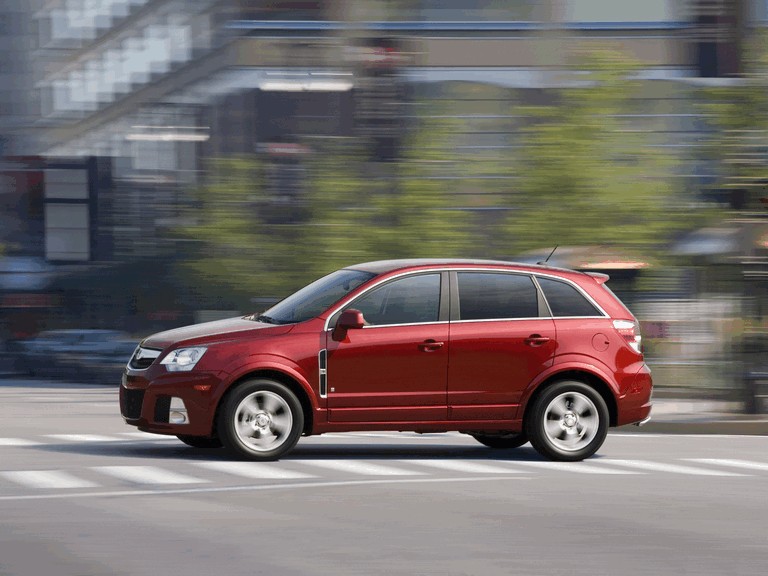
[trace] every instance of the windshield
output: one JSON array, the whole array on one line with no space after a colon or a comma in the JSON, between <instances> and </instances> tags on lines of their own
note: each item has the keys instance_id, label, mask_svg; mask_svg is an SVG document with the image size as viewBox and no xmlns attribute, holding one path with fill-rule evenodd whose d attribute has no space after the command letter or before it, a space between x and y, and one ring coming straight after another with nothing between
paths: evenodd
<instances>
[{"instance_id":1,"label":"windshield","mask_svg":"<svg viewBox=\"0 0 768 576\"><path fill-rule=\"evenodd\" d=\"M284 299L260 315L255 315L253 319L264 322L278 324L284 324L302 322L316 317L348 293L377 275L373 273L354 270L343 269L332 273L317 280Z\"/></svg>"}]
</instances>

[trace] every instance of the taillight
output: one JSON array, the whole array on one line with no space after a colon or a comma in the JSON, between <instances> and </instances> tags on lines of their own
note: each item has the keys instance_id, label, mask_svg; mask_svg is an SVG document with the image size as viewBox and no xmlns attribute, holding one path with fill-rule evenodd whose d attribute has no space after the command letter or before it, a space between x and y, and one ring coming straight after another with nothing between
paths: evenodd
<instances>
[{"instance_id":1,"label":"taillight","mask_svg":"<svg viewBox=\"0 0 768 576\"><path fill-rule=\"evenodd\" d=\"M620 320L613 320L613 326L617 331L625 340L632 349L638 353L642 353L640 326L638 321Z\"/></svg>"}]
</instances>

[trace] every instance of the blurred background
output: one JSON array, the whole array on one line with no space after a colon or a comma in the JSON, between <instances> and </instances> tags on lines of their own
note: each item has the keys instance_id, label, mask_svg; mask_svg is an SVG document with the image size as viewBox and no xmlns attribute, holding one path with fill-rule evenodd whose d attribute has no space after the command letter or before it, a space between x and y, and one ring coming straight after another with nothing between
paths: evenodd
<instances>
[{"instance_id":1,"label":"blurred background","mask_svg":"<svg viewBox=\"0 0 768 576\"><path fill-rule=\"evenodd\" d=\"M719 399L748 414L768 409L768 0L118 0L0 0L0 370L119 382L119 371L139 338L161 329L260 310L321 274L365 260L407 257L470 257L539 262L558 244L550 264L611 274L611 286L642 322L646 353L660 396Z\"/></svg>"}]
</instances>

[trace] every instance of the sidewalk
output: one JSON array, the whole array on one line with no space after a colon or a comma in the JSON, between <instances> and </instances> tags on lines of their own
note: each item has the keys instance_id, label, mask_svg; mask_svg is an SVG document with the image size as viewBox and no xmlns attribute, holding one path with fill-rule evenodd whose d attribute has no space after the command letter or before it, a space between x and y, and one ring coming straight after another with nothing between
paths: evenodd
<instances>
[{"instance_id":1,"label":"sidewalk","mask_svg":"<svg viewBox=\"0 0 768 576\"><path fill-rule=\"evenodd\" d=\"M722 401L662 398L654 398L651 420L642 427L623 427L618 430L625 431L633 430L637 432L673 434L721 434L744 435L768 435L768 414L742 414L742 403Z\"/></svg>"}]
</instances>

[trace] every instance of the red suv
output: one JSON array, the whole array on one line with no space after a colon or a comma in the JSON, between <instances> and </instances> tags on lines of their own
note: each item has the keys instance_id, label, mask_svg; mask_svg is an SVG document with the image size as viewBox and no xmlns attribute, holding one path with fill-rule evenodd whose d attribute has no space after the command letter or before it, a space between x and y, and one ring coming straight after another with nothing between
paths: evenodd
<instances>
[{"instance_id":1,"label":"red suv","mask_svg":"<svg viewBox=\"0 0 768 576\"><path fill-rule=\"evenodd\" d=\"M604 441L608 427L648 421L651 408L652 379L641 352L639 326L633 315L606 286L607 275L496 261L446 260L394 260L361 264L339 270L317 280L260 314L184 327L152 335L141 342L125 370L120 389L121 412L126 422L144 431L172 435L194 447L225 447L250 460L274 460L293 448L301 435L368 430L431 432L461 431L492 448L515 448L529 441L543 455L554 460L581 460L595 453Z\"/></svg>"}]
</instances>

